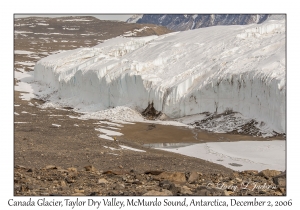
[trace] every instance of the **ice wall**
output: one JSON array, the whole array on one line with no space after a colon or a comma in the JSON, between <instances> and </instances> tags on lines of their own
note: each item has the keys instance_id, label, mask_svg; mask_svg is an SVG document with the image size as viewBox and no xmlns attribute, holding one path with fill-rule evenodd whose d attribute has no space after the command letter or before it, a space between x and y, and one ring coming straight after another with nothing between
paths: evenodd
<instances>
[{"instance_id":1,"label":"ice wall","mask_svg":"<svg viewBox=\"0 0 300 210\"><path fill-rule=\"evenodd\" d=\"M43 95L43 90L35 94L53 101L78 108L95 105L100 109L104 109L118 106L128 106L142 112L152 101L156 110L161 111L173 118L205 112L214 112L221 113L228 109L242 113L246 117L253 118L266 123L278 132L285 132L285 99L286 95L285 78L285 20L271 20L259 25L235 26L218 26L164 35L139 38L128 38L120 37L109 40L95 47L78 49L47 57L37 63L34 70L36 81L53 90L53 95Z\"/></svg>"}]
</instances>

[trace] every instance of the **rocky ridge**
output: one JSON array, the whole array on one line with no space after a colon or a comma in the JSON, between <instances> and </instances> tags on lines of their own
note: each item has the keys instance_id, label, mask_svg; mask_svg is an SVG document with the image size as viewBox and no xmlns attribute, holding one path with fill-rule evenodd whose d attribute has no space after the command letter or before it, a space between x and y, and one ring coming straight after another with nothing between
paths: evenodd
<instances>
[{"instance_id":1,"label":"rocky ridge","mask_svg":"<svg viewBox=\"0 0 300 210\"><path fill-rule=\"evenodd\" d=\"M132 23L139 23L143 24L148 23L164 26L171 30L178 31L182 31L219 25L244 25L256 23L261 23L268 19L272 15L266 14L146 14L144 15L135 15L128 19L127 22Z\"/></svg>"}]
</instances>

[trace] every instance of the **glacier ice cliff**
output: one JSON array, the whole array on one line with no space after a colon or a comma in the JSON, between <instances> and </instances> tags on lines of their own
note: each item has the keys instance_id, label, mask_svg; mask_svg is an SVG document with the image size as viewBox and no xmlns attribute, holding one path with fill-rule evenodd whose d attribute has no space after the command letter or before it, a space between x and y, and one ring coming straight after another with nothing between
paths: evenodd
<instances>
[{"instance_id":1,"label":"glacier ice cliff","mask_svg":"<svg viewBox=\"0 0 300 210\"><path fill-rule=\"evenodd\" d=\"M138 38L122 37L113 38L91 48L82 48L57 54L44 58L37 62L34 68L34 77L36 81L43 85L44 89L36 93L39 97L78 108L87 107L97 107L93 110L122 106L130 107L142 112L151 102L157 111L161 111L171 118L176 118L206 112L221 113L227 110L232 110L240 113L244 116L265 122L277 132L285 133L286 105L286 81L285 48L286 40L284 20L269 20L263 23L241 26L217 26L163 35ZM51 90L49 95L43 94L45 89Z\"/></svg>"}]
</instances>

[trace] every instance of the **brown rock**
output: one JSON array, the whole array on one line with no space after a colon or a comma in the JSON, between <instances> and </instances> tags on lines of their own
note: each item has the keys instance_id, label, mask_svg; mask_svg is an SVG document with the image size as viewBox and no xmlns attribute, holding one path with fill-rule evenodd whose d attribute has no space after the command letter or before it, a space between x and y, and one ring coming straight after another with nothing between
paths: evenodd
<instances>
[{"instance_id":1,"label":"brown rock","mask_svg":"<svg viewBox=\"0 0 300 210\"><path fill-rule=\"evenodd\" d=\"M162 191L158 191L152 190L142 195L145 196L169 196L173 195L171 191L163 189Z\"/></svg>"},{"instance_id":2,"label":"brown rock","mask_svg":"<svg viewBox=\"0 0 300 210\"><path fill-rule=\"evenodd\" d=\"M94 171L92 172L96 171L96 168L94 166L90 165L88 166L86 166L84 167L86 171Z\"/></svg>"},{"instance_id":3,"label":"brown rock","mask_svg":"<svg viewBox=\"0 0 300 210\"><path fill-rule=\"evenodd\" d=\"M276 170L271 170L268 169L264 170L258 173L259 176L267 178L277 176L281 174L281 172Z\"/></svg>"},{"instance_id":4,"label":"brown rock","mask_svg":"<svg viewBox=\"0 0 300 210\"><path fill-rule=\"evenodd\" d=\"M47 165L44 169L48 170L53 169L57 169L57 167L53 165Z\"/></svg>"},{"instance_id":5,"label":"brown rock","mask_svg":"<svg viewBox=\"0 0 300 210\"><path fill-rule=\"evenodd\" d=\"M224 190L224 194L225 196L229 196L235 192L231 191Z\"/></svg>"},{"instance_id":6,"label":"brown rock","mask_svg":"<svg viewBox=\"0 0 300 210\"><path fill-rule=\"evenodd\" d=\"M77 173L77 168L71 167L66 169L71 172Z\"/></svg>"},{"instance_id":7,"label":"brown rock","mask_svg":"<svg viewBox=\"0 0 300 210\"><path fill-rule=\"evenodd\" d=\"M189 179L188 177L188 182L191 183L196 183L194 182L198 181L199 177L199 175L196 171L192 171L190 174Z\"/></svg>"},{"instance_id":8,"label":"brown rock","mask_svg":"<svg viewBox=\"0 0 300 210\"><path fill-rule=\"evenodd\" d=\"M157 179L162 180L162 179L169 180L174 182L181 183L186 182L186 180L185 173L179 172L163 172L157 176L156 177Z\"/></svg>"},{"instance_id":9,"label":"brown rock","mask_svg":"<svg viewBox=\"0 0 300 210\"><path fill-rule=\"evenodd\" d=\"M189 187L185 186L183 186L182 188L181 186L180 192L181 194L186 195L192 195L193 194Z\"/></svg>"},{"instance_id":10,"label":"brown rock","mask_svg":"<svg viewBox=\"0 0 300 210\"><path fill-rule=\"evenodd\" d=\"M96 182L99 184L107 184L108 182L106 179L102 178L101 178Z\"/></svg>"},{"instance_id":11,"label":"brown rock","mask_svg":"<svg viewBox=\"0 0 300 210\"><path fill-rule=\"evenodd\" d=\"M15 168L20 169L25 169L27 168L21 165L16 165Z\"/></svg>"},{"instance_id":12,"label":"brown rock","mask_svg":"<svg viewBox=\"0 0 300 210\"><path fill-rule=\"evenodd\" d=\"M145 174L158 175L162 173L164 171L154 171L150 170L152 171L145 171Z\"/></svg>"},{"instance_id":13,"label":"brown rock","mask_svg":"<svg viewBox=\"0 0 300 210\"><path fill-rule=\"evenodd\" d=\"M73 193L75 194L71 194L71 196L86 196L82 193Z\"/></svg>"},{"instance_id":14,"label":"brown rock","mask_svg":"<svg viewBox=\"0 0 300 210\"><path fill-rule=\"evenodd\" d=\"M274 177L273 176L273 181L277 186L281 187L285 187L286 185L286 173L283 173L279 175Z\"/></svg>"},{"instance_id":15,"label":"brown rock","mask_svg":"<svg viewBox=\"0 0 300 210\"><path fill-rule=\"evenodd\" d=\"M67 186L65 181L61 181L61 183L60 183L62 187L66 187Z\"/></svg>"},{"instance_id":16,"label":"brown rock","mask_svg":"<svg viewBox=\"0 0 300 210\"><path fill-rule=\"evenodd\" d=\"M237 178L234 179L239 183L243 182L242 181L242 179L237 177Z\"/></svg>"},{"instance_id":17,"label":"brown rock","mask_svg":"<svg viewBox=\"0 0 300 210\"><path fill-rule=\"evenodd\" d=\"M77 193L84 193L84 190L75 189L74 192Z\"/></svg>"},{"instance_id":18,"label":"brown rock","mask_svg":"<svg viewBox=\"0 0 300 210\"><path fill-rule=\"evenodd\" d=\"M279 189L284 195L286 193L286 189L281 187Z\"/></svg>"},{"instance_id":19,"label":"brown rock","mask_svg":"<svg viewBox=\"0 0 300 210\"><path fill-rule=\"evenodd\" d=\"M245 173L248 174L252 174L253 175L258 174L258 171L256 170L247 170L243 171L244 175Z\"/></svg>"}]
</instances>

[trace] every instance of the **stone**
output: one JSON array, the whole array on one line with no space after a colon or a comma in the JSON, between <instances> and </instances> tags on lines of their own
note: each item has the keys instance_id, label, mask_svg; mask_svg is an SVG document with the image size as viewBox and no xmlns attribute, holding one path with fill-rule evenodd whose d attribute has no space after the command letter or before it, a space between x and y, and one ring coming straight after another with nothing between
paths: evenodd
<instances>
[{"instance_id":1,"label":"stone","mask_svg":"<svg viewBox=\"0 0 300 210\"><path fill-rule=\"evenodd\" d=\"M193 194L189 187L185 186L184 186L180 188L180 193L184 195L192 195Z\"/></svg>"},{"instance_id":2,"label":"stone","mask_svg":"<svg viewBox=\"0 0 300 210\"><path fill-rule=\"evenodd\" d=\"M71 167L66 169L68 170L68 171L76 173L78 172L77 169L78 168Z\"/></svg>"},{"instance_id":3,"label":"stone","mask_svg":"<svg viewBox=\"0 0 300 210\"><path fill-rule=\"evenodd\" d=\"M163 180L169 180L173 182L183 183L187 181L186 180L185 173L179 172L163 172L155 177L160 180L161 180L165 179Z\"/></svg>"},{"instance_id":4,"label":"stone","mask_svg":"<svg viewBox=\"0 0 300 210\"><path fill-rule=\"evenodd\" d=\"M120 183L117 183L113 185L113 189L116 190L120 190L125 189L125 185Z\"/></svg>"},{"instance_id":5,"label":"stone","mask_svg":"<svg viewBox=\"0 0 300 210\"><path fill-rule=\"evenodd\" d=\"M96 168L94 166L90 165L88 166L86 166L84 167L86 171L92 171L92 172L96 171Z\"/></svg>"},{"instance_id":6,"label":"stone","mask_svg":"<svg viewBox=\"0 0 300 210\"><path fill-rule=\"evenodd\" d=\"M219 196L224 195L224 191L220 189L216 188L208 188L204 186L200 186L198 187L197 188L197 193L196 191L195 195L204 196Z\"/></svg>"},{"instance_id":7,"label":"stone","mask_svg":"<svg viewBox=\"0 0 300 210\"><path fill-rule=\"evenodd\" d=\"M25 169L27 168L21 165L16 165L15 168L20 169Z\"/></svg>"},{"instance_id":8,"label":"stone","mask_svg":"<svg viewBox=\"0 0 300 210\"><path fill-rule=\"evenodd\" d=\"M171 181L167 180L163 180L159 182L159 186L163 188L164 189L170 189L171 185L174 185Z\"/></svg>"},{"instance_id":9,"label":"stone","mask_svg":"<svg viewBox=\"0 0 300 210\"><path fill-rule=\"evenodd\" d=\"M71 194L71 196L86 196L82 193L73 193L75 194Z\"/></svg>"},{"instance_id":10,"label":"stone","mask_svg":"<svg viewBox=\"0 0 300 210\"><path fill-rule=\"evenodd\" d=\"M54 165L47 165L44 169L48 170L52 169L56 169L58 168Z\"/></svg>"},{"instance_id":11,"label":"stone","mask_svg":"<svg viewBox=\"0 0 300 210\"><path fill-rule=\"evenodd\" d=\"M67 186L65 181L61 181L61 183L60 183L62 187L66 187Z\"/></svg>"},{"instance_id":12,"label":"stone","mask_svg":"<svg viewBox=\"0 0 300 210\"><path fill-rule=\"evenodd\" d=\"M242 179L237 177L237 178L234 179L239 183L243 182L242 181Z\"/></svg>"},{"instance_id":13,"label":"stone","mask_svg":"<svg viewBox=\"0 0 300 210\"><path fill-rule=\"evenodd\" d=\"M258 173L259 176L264 177L266 178L273 177L277 176L281 174L281 172L276 170L271 170L268 169L264 170Z\"/></svg>"},{"instance_id":14,"label":"stone","mask_svg":"<svg viewBox=\"0 0 300 210\"><path fill-rule=\"evenodd\" d=\"M103 178L99 178L101 179L98 179L97 183L100 184L107 184L109 182L105 179Z\"/></svg>"},{"instance_id":15,"label":"stone","mask_svg":"<svg viewBox=\"0 0 300 210\"><path fill-rule=\"evenodd\" d=\"M74 183L76 181L70 177L67 177L66 179L67 183Z\"/></svg>"},{"instance_id":16,"label":"stone","mask_svg":"<svg viewBox=\"0 0 300 210\"><path fill-rule=\"evenodd\" d=\"M109 174L118 175L122 175L127 174L126 171L122 171L114 170L115 171L108 170L110 171L105 171L101 174Z\"/></svg>"},{"instance_id":17,"label":"stone","mask_svg":"<svg viewBox=\"0 0 300 210\"><path fill-rule=\"evenodd\" d=\"M58 169L57 172L64 173L68 173L70 171L63 169Z\"/></svg>"},{"instance_id":18,"label":"stone","mask_svg":"<svg viewBox=\"0 0 300 210\"><path fill-rule=\"evenodd\" d=\"M152 190L142 195L145 196L171 196L173 195L171 191L163 189L162 191L158 191Z\"/></svg>"},{"instance_id":19,"label":"stone","mask_svg":"<svg viewBox=\"0 0 300 210\"><path fill-rule=\"evenodd\" d=\"M256 170L246 170L241 173L245 174L249 174L253 175L258 174L258 171Z\"/></svg>"},{"instance_id":20,"label":"stone","mask_svg":"<svg viewBox=\"0 0 300 210\"><path fill-rule=\"evenodd\" d=\"M199 178L199 174L195 171L192 171L190 174L189 179L188 177L188 182L191 183L191 184L196 182L196 180L197 182Z\"/></svg>"},{"instance_id":21,"label":"stone","mask_svg":"<svg viewBox=\"0 0 300 210\"><path fill-rule=\"evenodd\" d=\"M283 173L279 175L274 177L273 176L273 181L277 186L281 187L285 187L286 185L286 173Z\"/></svg>"},{"instance_id":22,"label":"stone","mask_svg":"<svg viewBox=\"0 0 300 210\"><path fill-rule=\"evenodd\" d=\"M143 185L143 182L139 181L133 181L132 184L141 185Z\"/></svg>"},{"instance_id":23,"label":"stone","mask_svg":"<svg viewBox=\"0 0 300 210\"><path fill-rule=\"evenodd\" d=\"M78 189L75 189L74 192L77 193L84 193L84 192L83 188L82 190Z\"/></svg>"},{"instance_id":24,"label":"stone","mask_svg":"<svg viewBox=\"0 0 300 210\"><path fill-rule=\"evenodd\" d=\"M152 171L145 171L145 174L158 175L162 173L164 171L154 171L150 170Z\"/></svg>"},{"instance_id":25,"label":"stone","mask_svg":"<svg viewBox=\"0 0 300 210\"><path fill-rule=\"evenodd\" d=\"M286 189L281 187L279 189L284 195L286 193Z\"/></svg>"},{"instance_id":26,"label":"stone","mask_svg":"<svg viewBox=\"0 0 300 210\"><path fill-rule=\"evenodd\" d=\"M224 192L223 192L225 196L229 196L235 192L231 191L224 190Z\"/></svg>"}]
</instances>

